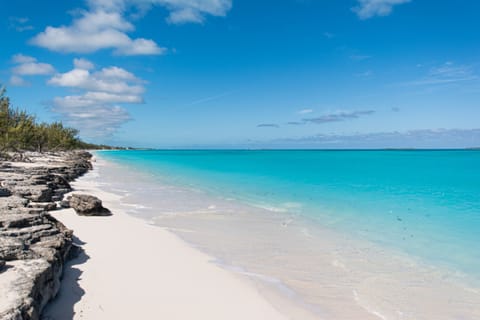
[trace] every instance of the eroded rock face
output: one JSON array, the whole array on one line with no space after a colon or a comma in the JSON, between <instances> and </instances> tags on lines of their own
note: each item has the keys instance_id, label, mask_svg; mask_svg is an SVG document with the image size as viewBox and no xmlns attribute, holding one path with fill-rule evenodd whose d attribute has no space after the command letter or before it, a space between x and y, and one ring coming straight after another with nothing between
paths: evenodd
<instances>
[{"instance_id":1,"label":"eroded rock face","mask_svg":"<svg viewBox=\"0 0 480 320\"><path fill-rule=\"evenodd\" d=\"M91 195L79 194L73 194L67 198L70 207L74 209L78 215L97 216L102 216L111 215L110 210L103 207L101 200L96 197Z\"/></svg>"},{"instance_id":2,"label":"eroded rock face","mask_svg":"<svg viewBox=\"0 0 480 320\"><path fill-rule=\"evenodd\" d=\"M61 201L65 193L72 191L69 182L88 171L91 166L89 162L90 156L84 153L49 154L46 159L44 155L28 154L29 165L14 163L0 163L0 320L35 320L39 319L42 309L58 292L64 263L68 258L70 249L72 245L72 231L67 229L63 224L47 213L48 210L54 210L57 206L55 200Z\"/></svg>"}]
</instances>

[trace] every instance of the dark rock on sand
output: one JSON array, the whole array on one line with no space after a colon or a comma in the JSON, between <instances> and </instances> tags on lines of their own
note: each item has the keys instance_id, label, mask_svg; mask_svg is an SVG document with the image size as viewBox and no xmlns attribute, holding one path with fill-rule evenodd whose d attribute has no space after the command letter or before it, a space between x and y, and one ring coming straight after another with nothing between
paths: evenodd
<instances>
[{"instance_id":1,"label":"dark rock on sand","mask_svg":"<svg viewBox=\"0 0 480 320\"><path fill-rule=\"evenodd\" d=\"M74 194L66 198L69 202L70 207L74 209L78 215L95 216L102 216L111 215L111 211L103 207L101 200L96 197L91 195L79 194Z\"/></svg>"},{"instance_id":2,"label":"dark rock on sand","mask_svg":"<svg viewBox=\"0 0 480 320\"><path fill-rule=\"evenodd\" d=\"M11 193L8 189L4 188L0 188L0 197L7 197L11 195Z\"/></svg>"},{"instance_id":3,"label":"dark rock on sand","mask_svg":"<svg viewBox=\"0 0 480 320\"><path fill-rule=\"evenodd\" d=\"M61 200L60 202L59 200L59 204L61 208L70 208L70 205L69 201L65 200Z\"/></svg>"}]
</instances>

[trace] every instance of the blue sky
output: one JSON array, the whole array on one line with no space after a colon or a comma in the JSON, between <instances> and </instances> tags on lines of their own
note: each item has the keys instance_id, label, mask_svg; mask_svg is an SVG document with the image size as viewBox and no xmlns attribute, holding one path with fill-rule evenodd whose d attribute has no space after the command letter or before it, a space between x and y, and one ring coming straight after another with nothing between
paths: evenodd
<instances>
[{"instance_id":1,"label":"blue sky","mask_svg":"<svg viewBox=\"0 0 480 320\"><path fill-rule=\"evenodd\" d=\"M0 58L0 82L6 86L14 105L34 113L43 121L61 120L80 130L82 138L90 141L120 145L154 147L370 148L385 147L463 147L480 146L480 1L386 0L95 0L45 1L18 0L2 7L0 32L3 42Z\"/></svg>"}]
</instances>

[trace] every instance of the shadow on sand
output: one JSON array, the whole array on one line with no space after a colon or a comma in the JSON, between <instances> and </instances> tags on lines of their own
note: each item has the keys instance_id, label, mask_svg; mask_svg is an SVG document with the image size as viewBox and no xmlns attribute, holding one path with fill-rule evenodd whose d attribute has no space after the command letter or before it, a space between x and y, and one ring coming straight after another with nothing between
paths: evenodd
<instances>
[{"instance_id":1,"label":"shadow on sand","mask_svg":"<svg viewBox=\"0 0 480 320\"><path fill-rule=\"evenodd\" d=\"M76 267L86 262L89 258L81 246L86 243L74 236L73 239L74 246L72 248L74 257L65 264L60 289L55 299L50 302L44 309L42 313L41 320L54 320L73 319L75 314L74 309L75 304L80 301L85 292L80 286L79 281L83 272Z\"/></svg>"}]
</instances>

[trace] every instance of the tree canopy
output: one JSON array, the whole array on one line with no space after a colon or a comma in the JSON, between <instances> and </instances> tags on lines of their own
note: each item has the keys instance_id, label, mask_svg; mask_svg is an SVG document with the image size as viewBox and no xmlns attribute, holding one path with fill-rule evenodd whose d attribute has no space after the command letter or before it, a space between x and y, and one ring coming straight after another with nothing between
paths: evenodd
<instances>
[{"instance_id":1,"label":"tree canopy","mask_svg":"<svg viewBox=\"0 0 480 320\"><path fill-rule=\"evenodd\" d=\"M37 123L35 116L29 114L25 111L11 106L10 100L6 95L5 87L0 89L0 152L11 151L36 151L40 152L47 151L54 151L80 149L90 149L109 148L106 146L102 146L86 143L80 140L78 136L78 130L64 126L61 122L45 123Z\"/></svg>"}]
</instances>

